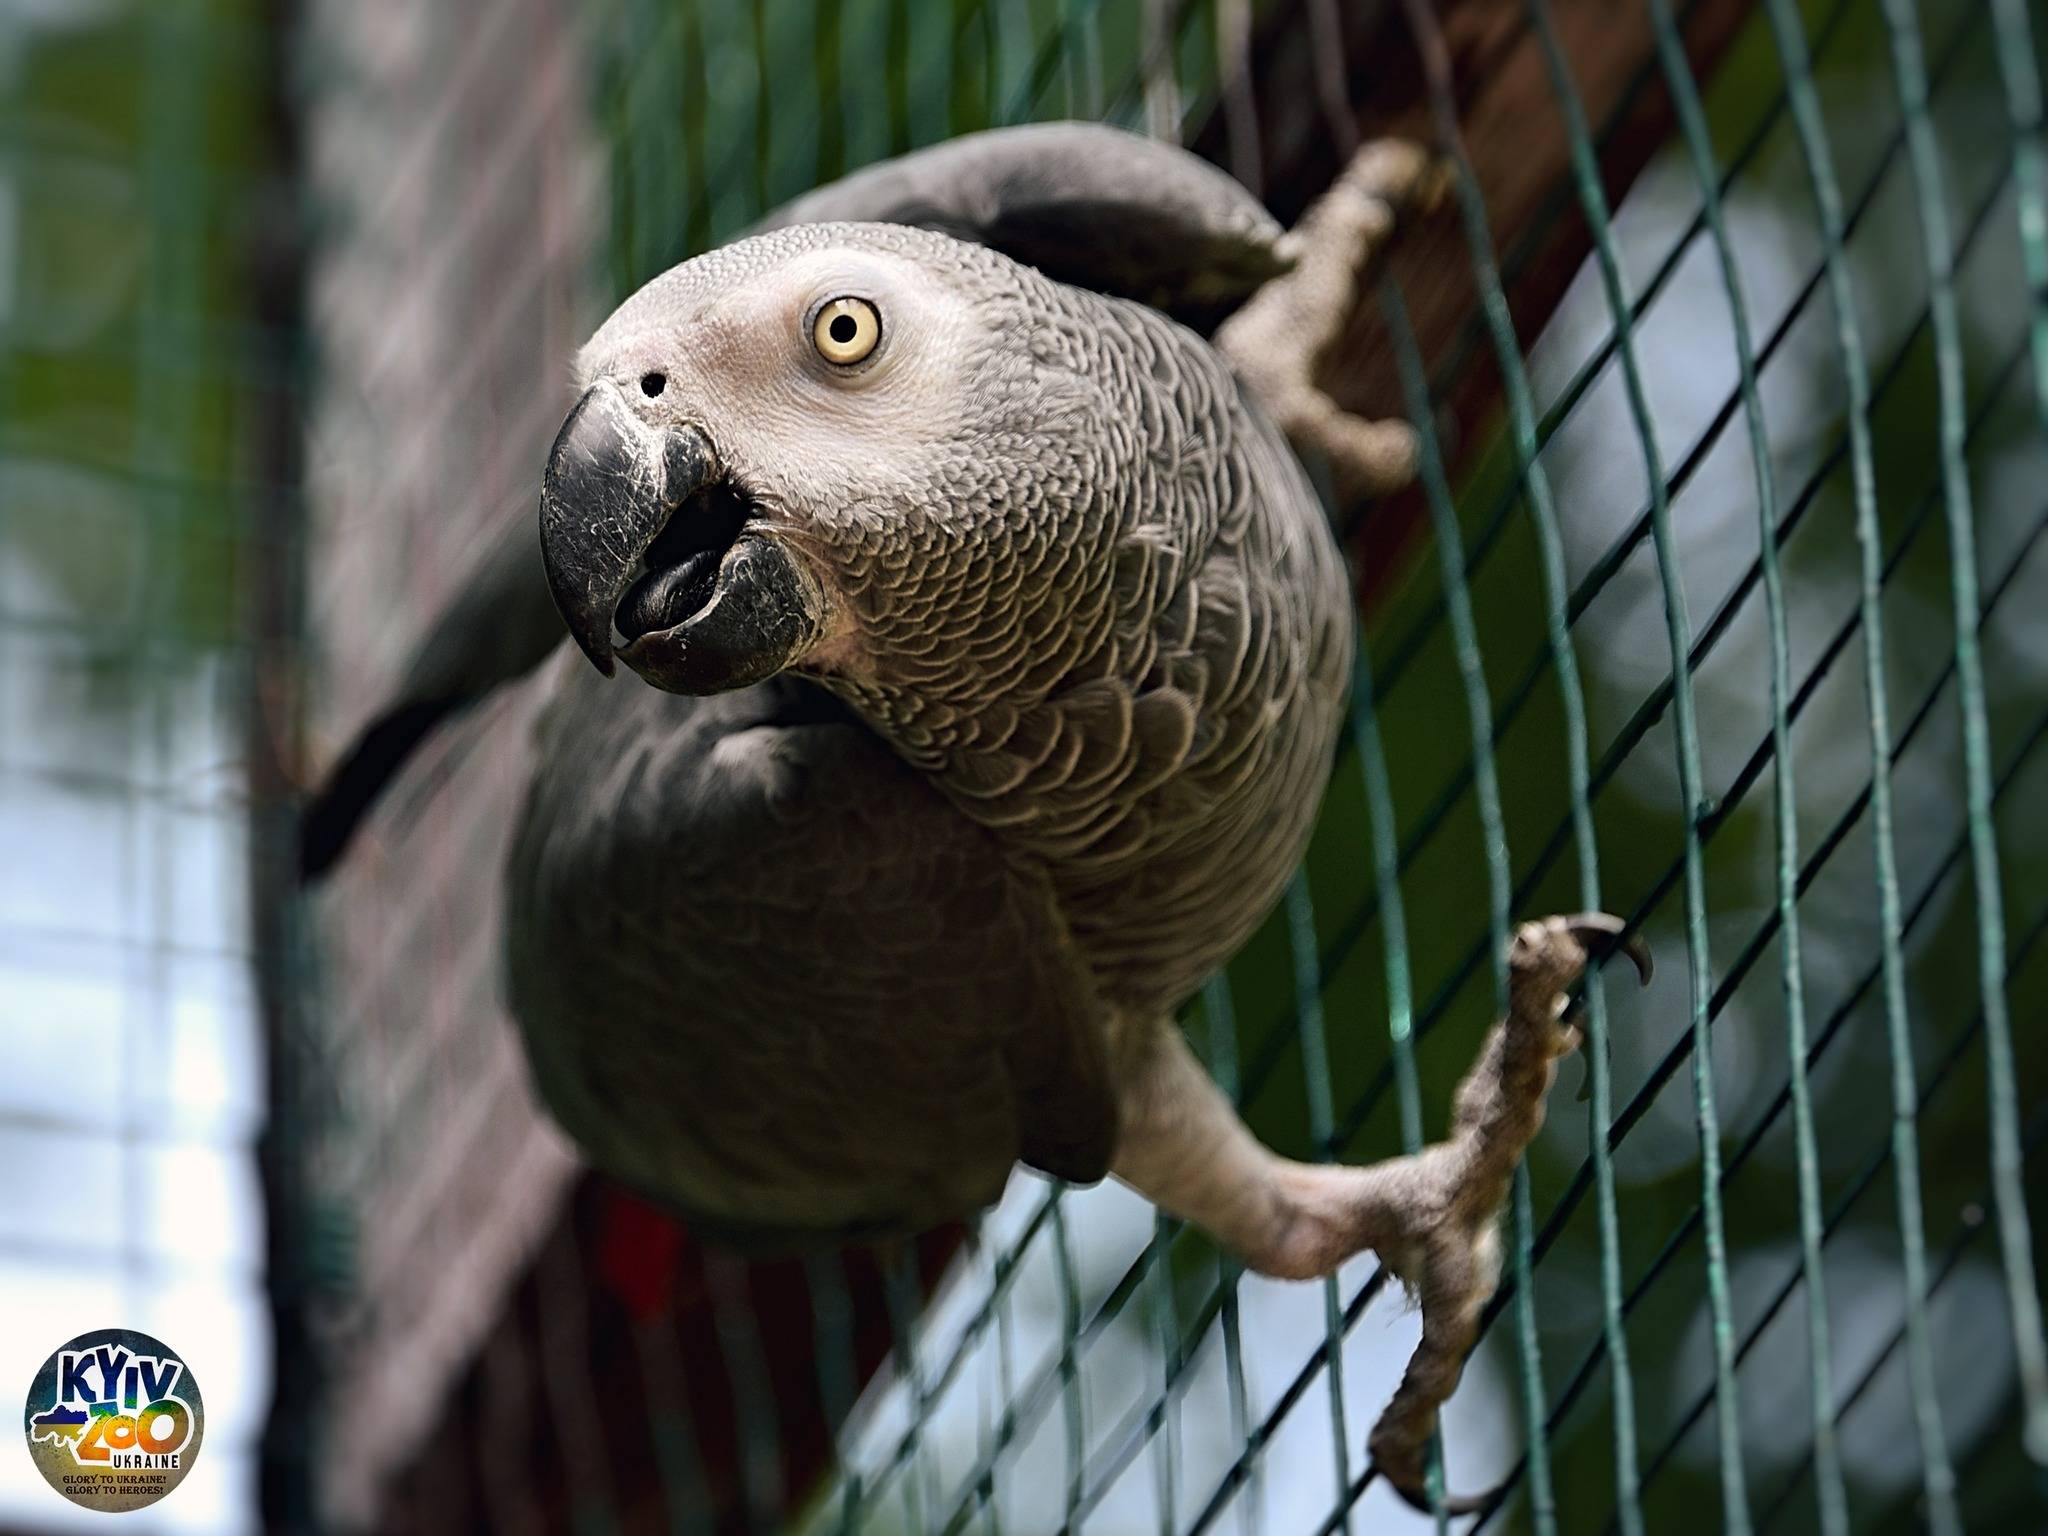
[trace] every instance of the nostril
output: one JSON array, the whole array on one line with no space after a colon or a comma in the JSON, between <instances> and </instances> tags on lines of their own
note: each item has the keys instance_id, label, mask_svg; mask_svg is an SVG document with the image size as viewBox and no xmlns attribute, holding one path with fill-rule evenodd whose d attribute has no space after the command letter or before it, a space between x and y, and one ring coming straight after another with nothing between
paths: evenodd
<instances>
[{"instance_id":1,"label":"nostril","mask_svg":"<svg viewBox=\"0 0 2048 1536\"><path fill-rule=\"evenodd\" d=\"M663 393L666 383L666 376L660 372L650 372L643 375L639 382L643 394L649 397L658 397Z\"/></svg>"}]
</instances>

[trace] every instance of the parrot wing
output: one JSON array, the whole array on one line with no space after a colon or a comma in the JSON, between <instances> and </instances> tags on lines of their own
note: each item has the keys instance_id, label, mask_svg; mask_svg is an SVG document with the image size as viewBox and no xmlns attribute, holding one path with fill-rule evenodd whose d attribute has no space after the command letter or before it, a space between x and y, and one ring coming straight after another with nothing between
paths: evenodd
<instances>
[{"instance_id":1,"label":"parrot wing","mask_svg":"<svg viewBox=\"0 0 2048 1536\"><path fill-rule=\"evenodd\" d=\"M1145 303L1206 334L1264 283L1294 264L1282 228L1248 190L1222 170L1175 146L1096 123L1059 122L1003 128L968 135L862 169L793 200L763 220L752 233L804 223L859 221L910 224L986 245L1063 283Z\"/></svg>"},{"instance_id":2,"label":"parrot wing","mask_svg":"<svg viewBox=\"0 0 2048 1536\"><path fill-rule=\"evenodd\" d=\"M539 737L541 757L508 867L507 996L526 1033L536 1083L561 1123L606 1169L723 1227L912 1229L993 1200L1016 1159L1076 1182L1102 1178L1113 1150L1118 1111L1098 1002L1042 878L1007 861L992 839L820 688L788 677L703 699L611 686L578 667L551 703Z\"/></svg>"}]
</instances>

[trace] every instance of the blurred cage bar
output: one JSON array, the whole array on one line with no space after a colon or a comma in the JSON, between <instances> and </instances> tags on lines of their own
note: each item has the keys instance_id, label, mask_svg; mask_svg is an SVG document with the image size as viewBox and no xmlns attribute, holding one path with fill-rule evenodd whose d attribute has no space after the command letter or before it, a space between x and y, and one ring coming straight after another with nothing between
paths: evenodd
<instances>
[{"instance_id":1,"label":"blurred cage bar","mask_svg":"<svg viewBox=\"0 0 2048 1536\"><path fill-rule=\"evenodd\" d=\"M306 618L313 649L315 761L331 761L339 736L395 690L408 654L468 558L530 514L533 445L552 437L567 360L589 326L580 280L600 212L582 66L566 6L435 6L349 2L308 5L301 19L302 129L311 218L305 303L321 359L305 440L310 555ZM311 1032L305 1102L279 1116L316 1206L307 1239L342 1259L341 1293L305 1313L305 1360L321 1362L330 1412L311 1452L326 1512L348 1525L369 1522L394 1458L430 1444L450 1376L475 1355L515 1273L555 1222L574 1166L566 1146L534 1109L495 987L496 874L518 790L525 700L513 698L463 719L407 779L380 836L337 875L317 956L304 975L279 974L279 1014Z\"/></svg>"},{"instance_id":2,"label":"blurred cage bar","mask_svg":"<svg viewBox=\"0 0 2048 1536\"><path fill-rule=\"evenodd\" d=\"M266 625L255 698L310 702L305 728L259 716L256 912L275 1098L266 1149L279 1394L266 1446L265 1516L282 1528L1330 1531L1402 1520L1361 1451L1415 1328L1369 1260L1322 1288L1257 1282L1114 1187L1077 1194L1023 1176L980 1227L901 1250L743 1263L584 1170L534 1109L494 990L497 878L534 692L515 690L432 745L329 892L305 909L288 892L276 798L381 703L437 600L494 541L527 535L536 469L564 408L567 358L612 300L804 188L866 161L995 123L1083 115L1185 140L1295 215L1362 136L1395 131L1458 146L1455 195L1392 259L1335 367L1345 402L1426 425L1422 485L1350 527L1369 622L1354 721L1315 846L1284 908L1190 1013L1189 1028L1262 1136L1294 1154L1370 1158L1432 1133L1496 996L1510 917L1600 903L1640 921L1665 963L1648 995L1593 994L1586 1066L1569 1068L1515 1201L1507 1281L1446 1436L1454 1485L1505 1487L1463 1530L2000 1529L2038 1511L2044 1385L2027 1175L2038 1185L2042 1049L2044 891L2048 301L2038 17L2022 0L1561 0L873 3L312 0L289 16L310 376L303 443L277 449L292 495L267 533L295 557L252 563Z\"/></svg>"},{"instance_id":3,"label":"blurred cage bar","mask_svg":"<svg viewBox=\"0 0 2048 1536\"><path fill-rule=\"evenodd\" d=\"M242 771L261 647L297 640L264 627L266 575L300 563L297 490L275 476L268 445L297 432L289 407L303 358L295 327L271 308L266 236L294 194L270 121L279 37L249 0L198 0L177 6L24 4L0 7L0 1167L0 1377L22 1392L45 1356L75 1334L119 1323L163 1338L191 1364L207 1398L205 1460L142 1528L212 1532L248 1529L270 1384L261 1193L252 1151L266 1112L248 876L252 810ZM95 1518L56 1499L24 1454L10 1452L0 1473L0 1528L40 1530Z\"/></svg>"}]
</instances>

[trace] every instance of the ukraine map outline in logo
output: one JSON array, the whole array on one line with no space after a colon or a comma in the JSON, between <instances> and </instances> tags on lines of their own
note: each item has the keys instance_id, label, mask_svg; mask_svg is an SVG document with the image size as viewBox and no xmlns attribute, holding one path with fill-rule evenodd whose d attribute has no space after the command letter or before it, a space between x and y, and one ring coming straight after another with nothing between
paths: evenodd
<instances>
[{"instance_id":1,"label":"ukraine map outline in logo","mask_svg":"<svg viewBox=\"0 0 2048 1536\"><path fill-rule=\"evenodd\" d=\"M132 1329L102 1329L83 1334L62 1345L47 1358L31 1383L24 1409L24 1434L32 1460L54 1490L79 1507L114 1512L143 1508L163 1498L182 1481L196 1459L204 1429L204 1401L188 1364L160 1340Z\"/></svg>"}]
</instances>

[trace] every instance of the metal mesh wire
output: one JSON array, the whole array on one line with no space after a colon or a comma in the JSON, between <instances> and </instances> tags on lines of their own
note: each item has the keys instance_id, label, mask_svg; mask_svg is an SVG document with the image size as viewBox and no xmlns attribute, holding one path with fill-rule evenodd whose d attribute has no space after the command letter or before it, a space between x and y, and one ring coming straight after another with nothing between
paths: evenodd
<instances>
[{"instance_id":1,"label":"metal mesh wire","mask_svg":"<svg viewBox=\"0 0 2048 1536\"><path fill-rule=\"evenodd\" d=\"M1315 844L1280 911L1190 1012L1190 1035L1262 1137L1293 1155L1364 1159L1427 1140L1500 992L1510 922L1538 911L1604 905L1652 934L1665 978L1643 997L1589 984L1583 1108L1569 1067L1509 1212L1507 1274L1446 1437L1453 1484L1504 1482L1473 1528L1668 1530L2000 1525L2037 1513L2048 1396L2029 1209L2048 1059L2014 1022L2042 1015L2048 674L2048 221L2038 12L2019 0L1771 0L1711 50L1712 5L1640 0L1624 25L1563 0L1366 14L1327 0L698 3L620 0L579 13L528 0L500 7L316 6L298 82L314 132L311 311L324 352L308 462L310 615L324 726L372 703L469 537L487 538L539 455L588 260L602 301L848 167L987 124L1074 114L1192 141L1272 188L1384 125L1356 38L1405 28L1420 83L1396 123L1453 151L1455 272L1477 301L1445 328L1431 272L1392 264L1358 333L1389 365L1355 397L1400 402L1424 432L1415 542L1389 508L1350 532L1373 565L1351 724ZM761 1271L705 1256L637 1304L651 1225L632 1246L532 1115L490 993L488 907L475 895L516 780L517 704L473 722L411 782L386 839L322 914L328 963L311 967L292 909L261 922L281 1067L273 1189L294 1249L271 1258L292 1393L327 1391L312 1440L273 1445L272 1512L309 1520L330 1451L352 1515L384 1524L769 1529L794 1505L815 1530L1341 1530L1397 1519L1360 1446L1415 1326L1369 1259L1317 1289L1269 1285L1114 1188L1076 1193L1020 1176L928 1300L933 1253ZM142 46L151 276L132 341L106 362L159 426L103 464L147 538L133 649L227 668L232 733L255 734L247 640L289 648L264 591L295 579L298 488L241 484L235 425L297 379L297 347L228 300L191 330L188 300L229 268L181 245L193 184L252 201L257 178L201 126L199 37L233 78L256 66L260 19L225 8ZM177 694L142 694L136 771L69 759L33 768L112 805L132 849L190 797L175 757ZM136 1010L155 1017L183 965L174 888L157 881L143 930L114 936ZM1592 256L1540 328L1514 302L1555 240ZM1528 216L1499 221L1516 132L1561 150ZM1666 100L1676 134L1631 187L1614 165L1646 99ZM839 1471L814 1491L792 1446L799 1394L836 1433ZM1477 85L1523 70L1535 109L1506 132L1468 112ZM42 618L0 630L10 676L37 671ZM352 1392L404 1410L406 1429L347 1420ZM8 345L16 403L36 353L15 311ZM7 478L40 454L9 405ZM82 382L98 375L92 338L53 347ZM217 592L183 541L231 550ZM1478 423L1457 407L1477 381L1498 409ZM9 911L10 952L45 938ZM379 414L376 389L434 414ZM11 493L0 524L46 516Z\"/></svg>"},{"instance_id":2,"label":"metal mesh wire","mask_svg":"<svg viewBox=\"0 0 2048 1536\"><path fill-rule=\"evenodd\" d=\"M1850 1507L1836 1427L1868 1398L1883 1361L1902 1346L1911 1438L1896 1454L1915 1466L1925 1520L1936 1529L1960 1528L1955 1458L2001 1437L1982 1416L1967 1433L1945 1422L1931 1307L1960 1270L1966 1243L1995 1227L2019 1380L2011 1389L2037 1425L2041 1402L2039 1323L2022 1182L2021 1099L2007 1004L2028 947L2008 951L2002 905L2025 881L2001 883L1998 786L2024 782L2040 725L2027 719L2022 679L2003 690L2014 745L1996 762L1979 632L2039 576L2031 567L2039 508L2014 518L2007 560L1988 571L1980 593L1971 472L2038 422L2035 401L2003 401L2039 321L2008 256L1984 259L1976 281L2007 283L2002 331L1967 389L1956 279L1990 229L2015 246L2041 193L2014 180L2038 128L2027 17L1962 7L1928 13L1953 117L1940 117L1921 59L1921 17L1892 5L1870 16L1843 5L1810 20L1776 4L1768 12L1776 90L1761 90L1720 112L1718 125L1690 72L1678 19L1653 6L1657 64L1676 102L1697 211L1667 252L1617 232L1570 66L1540 4L1528 14L1572 148L1572 190L1592 234L1608 332L1540 408L1496 273L1485 210L1469 165L1461 165L1459 207L1482 294L1483 344L1506 378L1506 471L1464 491L1464 518L1426 438L1424 479L1440 569L1438 586L1384 623L1393 662L1362 669L1354 733L1368 801L1365 834L1336 805L1277 925L1292 960L1259 968L1259 948L1205 1004L1246 1023L1212 1066L1250 1061L1239 1095L1259 1122L1260 1093L1293 1057L1299 1069L1306 1146L1362 1155L1374 1111L1391 1081L1400 1087L1402 1133L1413 1146L1432 1100L1415 1079L1415 1041L1451 1010L1460 984L1484 969L1498 998L1510 914L1561 903L1556 865L1568 842L1578 869L1568 904L1615 905L1678 941L1687 984L1668 997L1688 1026L1638 1080L1623 1079L1628 1101L1617 1115L1608 1006L1591 998L1590 1147L1539 1225L1527 1170L1516 1187L1510 1277L1491 1311L1512 1313L1524 1449L1508 1487L1527 1489L1523 1515L1538 1530L1590 1524L1587 1466L1606 1462L1615 1521L1643 1530L1646 1506L1665 1494L1655 1529L1677 1529L1706 1477L1730 1531L1780 1518L1796 1497L1821 1528L1845 1529ZM1286 1419L1325 1392L1335 1503L1321 1525L1346 1526L1372 1475L1349 1432L1363 1419L1345 1378L1345 1339L1382 1288L1380 1275L1326 1286L1324 1334L1257 1420L1246 1418L1240 1326L1229 1265L1208 1272L1166 1223L1117 1277L1076 1294L1066 1213L1071 1197L1035 1190L1017 1222L993 1224L981 1262L958 1282L964 1318L939 1317L910 1342L898 1403L878 1408L837 1497L824 1501L818 1524L957 1529L994 1521L1005 1505L1004 1477L1034 1465L1035 1433L1057 1423L1061 1499L1021 1504L1075 1526L1156 1464L1149 1518L1162 1529L1204 1529L1258 1502L1240 1496ZM1646 539L1669 670L1596 753L1573 632ZM1642 457L1644 505L1607 548L1567 550L1568 507L1548 451L1588 395L1620 385L1628 441L1603 446ZM1817 258L1759 346L1738 225L1728 213L1756 156L1797 157L1812 199L1803 209ZM1655 331L1660 303L1718 304L1733 376L1704 425L1674 460L1673 431L1646 381L1642 337ZM1828 1245L1859 1228L1896 1241L1897 1331L1866 1371L1845 1383L1829 1353ZM1687 581L1686 493L1740 412L1750 461L1750 544L1756 555L1720 582ZM1615 1162L1662 1087L1688 1064L1695 1200L1662 1224L1616 1190ZM1881 43L1896 114L1846 211L1814 57L1827 47L1873 51ZM1455 676L1470 734L1456 771L1414 798L1430 806L1403 834L1387 765L1409 736L1389 707L1402 682ZM1773 1030L1784 1041L1786 1087L1766 1104L1724 1102L1709 1046L1747 976L1774 945L1779 954ZM1868 774L1832 795L1801 791L1796 730L1844 649L1860 637ZM1809 1430L1791 1468L1746 1465L1761 1437L1803 1439L1782 1410L1745 1430L1742 1373L1760 1374L1755 1348L1796 1291L1807 1298ZM1789 453L1765 405L1774 361L1802 326L1833 329L1836 437L1826 453ZM1767 1303L1737 1294L1723 1189L1768 1202L1736 1177L1761 1159L1792 1177L1791 1209L1771 1214L1795 1242ZM1461 820L1468 873L1429 903L1432 949L1453 935L1462 955L1417 1016L1401 876ZM1945 563L1953 627L1941 670L1910 688L1889 647L1900 627L1886 596ZM1021 1378L1005 1370L998 1330L1035 1247L1050 1246L1061 1302L1055 1348ZM1795 643L1781 551L1814 583L1823 557L1790 544L1809 517L1854 566L1824 647ZM1704 1298L1705 1354L1682 1364L1636 1321L1636 1357L1676 1407L1640 1405L1631 1325L1662 1279L1683 1274ZM1206 1356L1224 1355L1225 1399L1237 1413L1235 1459L1191 1477L1177 1448L1184 1395ZM1902 855L1894 780L1912 769L1911 748L1946 761L1943 778L1959 807L1953 844ZM1600 1304L1577 1330L1534 1303L1537 1271L1564 1258L1571 1216L1593 1193L1598 1232L1590 1247ZM1089 1358L1127 1310L1159 1342L1157 1377L1122 1411L1104 1412ZM2008 92L2005 154L1953 176L1936 150L1943 126L1963 138L1958 101L1989 84L1995 54ZM1836 1049L1886 1063L1874 1134L1815 1112L1812 1082ZM1755 688L1768 693L1767 735L1736 757L1746 715L1723 701L1702 708L1698 679L1715 673L1715 647L1745 625ZM1474 594L1500 550L1505 518L1526 511L1541 602L1503 621L1498 599ZM1370 1076L1341 1120L1335 1084L1359 1058L1333 1049L1331 1018L1391 1016L1391 1065ZM1637 751L1676 760L1662 815L1633 827L1606 814ZM1823 985L1802 955L1801 925L1840 933L1847 925L1874 957L1848 987ZM1351 952L1378 925L1388 1006L1340 1009L1331 1001ZM1405 334L1398 289L1385 296L1412 416L1427 423L1445 387ZM931 1433L951 1389L989 1373L987 1399L970 1449ZM1451 63L1417 9L1439 136L1455 143ZM1923 931L1943 922L1965 948L1977 930L1977 985L1924 979L1942 942ZM1957 1124L1989 1128L1974 1157L1943 1156L1938 1204L1921 1179L1925 1118L1957 1154ZM1902 442L1881 481L1872 423L1917 433L1936 475L1897 474ZM1895 240L1883 277L1865 287L1873 202L1909 199L1913 217L1884 219ZM1509 756L1506 734L1554 673L1554 711ZM1139 83L1068 96L1066 111L1122 101L1121 120L1136 125ZM1545 748L1566 760L1541 776L1562 792L1530 808L1528 753ZM1570 1415L1604 1362L1605 1436ZM1768 900L1712 900L1752 863L1768 870ZM1711 1409L1716 1452L1684 1466L1687 1430ZM1647 1263L1631 1261L1623 1215L1660 1235ZM1911 324L1870 323L1868 286L1912 314ZM1946 557L1912 545L1937 506L1948 538ZM1977 1097L1955 1068L1980 1038L1987 1048ZM1836 874L1861 854L1876 911ZM1171 96L1201 103L1213 77L1177 78ZM1892 1186L1890 1222L1863 1209L1878 1182ZM1740 766L1710 778L1703 736L1721 737L1721 759ZM1698 245L1706 264L1678 289L1669 280ZM1744 1246L1764 1244L1756 1211L1739 1213ZM1805 1013L1813 996L1832 1000L1810 1043ZM1943 895L1966 858L1972 899ZM1521 780L1519 817L1503 806L1503 779ZM1716 857L1744 835L1769 852ZM1521 682L1496 695L1487 660ZM1789 1157L1772 1130L1791 1109ZM1945 210L1956 199L1964 226L1956 243ZM1518 873L1511 848L1542 848ZM1084 58L1115 53L1115 41L1083 47ZM1745 799L1767 769L1772 793ZM1918 263L1919 292L1895 269ZM1800 819L1828 828L1810 845ZM1660 263L1632 285L1626 267Z\"/></svg>"}]
</instances>

